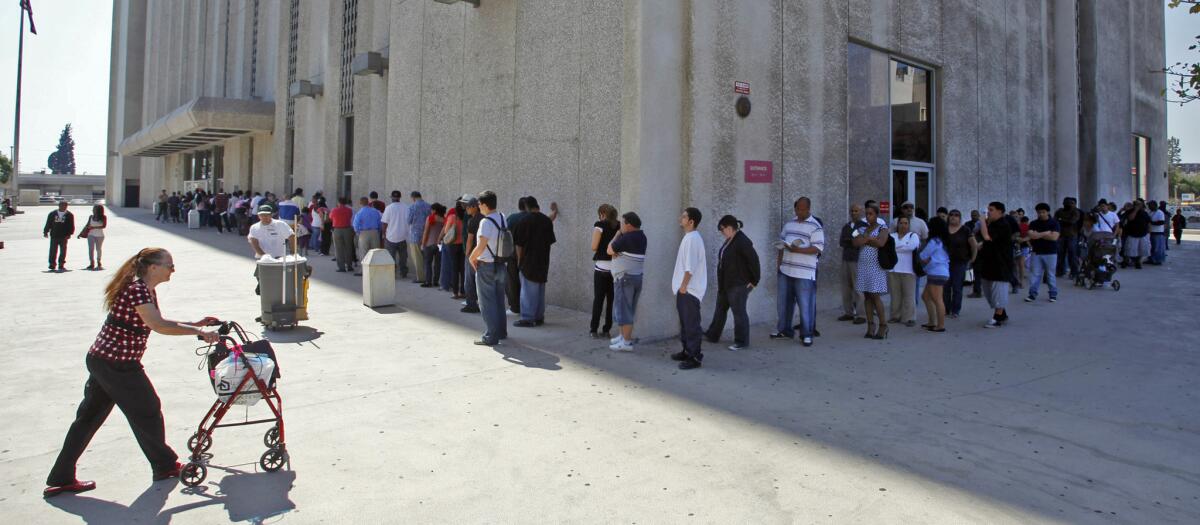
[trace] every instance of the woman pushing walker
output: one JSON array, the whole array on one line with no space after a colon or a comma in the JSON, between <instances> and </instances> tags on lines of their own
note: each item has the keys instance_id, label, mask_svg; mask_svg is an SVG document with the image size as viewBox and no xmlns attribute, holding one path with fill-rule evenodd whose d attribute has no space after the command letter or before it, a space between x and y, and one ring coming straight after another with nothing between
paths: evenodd
<instances>
[{"instance_id":1,"label":"woman pushing walker","mask_svg":"<svg viewBox=\"0 0 1200 525\"><path fill-rule=\"evenodd\" d=\"M166 442L161 403L140 362L151 330L166 335L195 335L210 343L218 339L217 332L202 331L199 327L214 323L215 319L207 317L192 324L164 319L158 309L155 290L158 285L168 281L175 269L170 253L160 248L145 248L122 265L105 289L104 305L110 313L84 360L90 374L84 386L84 395L57 459L48 477L44 497L50 497L67 492L77 493L95 489L95 482L76 480L76 463L115 405L125 414L140 447L151 464L154 482L178 476L181 467L176 454Z\"/></svg>"}]
</instances>

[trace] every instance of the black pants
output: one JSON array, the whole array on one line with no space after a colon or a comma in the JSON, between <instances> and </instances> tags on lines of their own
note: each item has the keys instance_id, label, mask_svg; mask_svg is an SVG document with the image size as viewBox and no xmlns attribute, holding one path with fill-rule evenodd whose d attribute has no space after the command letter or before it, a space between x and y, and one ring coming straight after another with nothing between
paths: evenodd
<instances>
[{"instance_id":1,"label":"black pants","mask_svg":"<svg viewBox=\"0 0 1200 525\"><path fill-rule=\"evenodd\" d=\"M701 348L702 336L700 302L697 298L689 294L682 294L676 293L676 305L680 323L680 339L684 352L696 361L700 362L703 358Z\"/></svg>"},{"instance_id":2,"label":"black pants","mask_svg":"<svg viewBox=\"0 0 1200 525\"><path fill-rule=\"evenodd\" d=\"M86 358L86 365L90 375L84 387L84 396L64 441L63 447L47 479L47 486L58 486L68 484L75 480L76 464L95 433L105 421L115 404L126 416L135 438L156 474L173 469L178 456L166 443L161 403L141 364L136 362L124 363L112 362L89 354Z\"/></svg>"},{"instance_id":3,"label":"black pants","mask_svg":"<svg viewBox=\"0 0 1200 525\"><path fill-rule=\"evenodd\" d=\"M508 277L506 289L506 294L507 302L511 311L515 313L520 313L520 300L521 290L520 267L514 262L507 263L507 271Z\"/></svg>"},{"instance_id":4,"label":"black pants","mask_svg":"<svg viewBox=\"0 0 1200 525\"><path fill-rule=\"evenodd\" d=\"M590 332L597 332L602 310L604 314L603 332L610 332L613 323L612 316L614 293L614 282L612 274L606 271L593 270L594 276L594 295L590 325Z\"/></svg>"},{"instance_id":5,"label":"black pants","mask_svg":"<svg viewBox=\"0 0 1200 525\"><path fill-rule=\"evenodd\" d=\"M422 251L423 255L423 262L426 276L425 283L430 286L435 286L439 285L439 279L441 271L441 258L437 244L424 247Z\"/></svg>"},{"instance_id":6,"label":"black pants","mask_svg":"<svg viewBox=\"0 0 1200 525\"><path fill-rule=\"evenodd\" d=\"M326 222L322 227L322 234L320 244L319 253L322 255L329 256L333 241L333 229L330 222Z\"/></svg>"},{"instance_id":7,"label":"black pants","mask_svg":"<svg viewBox=\"0 0 1200 525\"><path fill-rule=\"evenodd\" d=\"M451 244L446 245L449 252L448 256L451 267L449 273L451 280L449 284L451 290L454 295L460 295L464 293L463 283L464 261L462 244Z\"/></svg>"},{"instance_id":8,"label":"black pants","mask_svg":"<svg viewBox=\"0 0 1200 525\"><path fill-rule=\"evenodd\" d=\"M749 340L750 324L747 310L748 296L751 289L744 285L718 291L716 309L709 327L705 334L706 338L710 341L719 341L725 327L728 311L732 310L734 321L734 342L740 346L749 346Z\"/></svg>"},{"instance_id":9,"label":"black pants","mask_svg":"<svg viewBox=\"0 0 1200 525\"><path fill-rule=\"evenodd\" d=\"M60 237L50 236L49 256L48 259L50 268L53 269L57 266L58 268L64 267L67 253L67 244L70 237Z\"/></svg>"}]
</instances>

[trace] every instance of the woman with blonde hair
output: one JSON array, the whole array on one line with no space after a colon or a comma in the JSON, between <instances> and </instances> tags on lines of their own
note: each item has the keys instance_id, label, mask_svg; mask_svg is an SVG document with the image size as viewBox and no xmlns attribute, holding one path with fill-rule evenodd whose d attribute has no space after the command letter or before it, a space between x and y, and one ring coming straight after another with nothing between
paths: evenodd
<instances>
[{"instance_id":1,"label":"woman with blonde hair","mask_svg":"<svg viewBox=\"0 0 1200 525\"><path fill-rule=\"evenodd\" d=\"M166 442L161 403L140 362L151 331L167 335L197 336L210 344L218 339L217 333L199 329L217 321L209 316L192 324L164 319L157 306L156 287L168 281L175 269L170 253L161 248L145 248L122 264L106 287L104 305L109 314L102 328L88 352L85 361L89 376L84 386L84 395L57 459L47 479L44 498L68 492L77 493L95 489L95 482L76 480L76 464L92 438L116 405L125 415L139 445L152 466L152 479L156 481L178 476L181 466L177 461L178 457Z\"/></svg>"},{"instance_id":2,"label":"woman with blonde hair","mask_svg":"<svg viewBox=\"0 0 1200 525\"><path fill-rule=\"evenodd\" d=\"M594 294L590 324L590 335L594 338L605 337L611 339L612 315L614 292L614 282L612 272L612 257L608 252L608 246L620 228L620 224L617 219L618 210L610 204L602 204L598 209L598 220L593 227L590 247L593 254L594 267L593 272ZM604 321L602 332L600 328L600 316L603 311Z\"/></svg>"}]
</instances>

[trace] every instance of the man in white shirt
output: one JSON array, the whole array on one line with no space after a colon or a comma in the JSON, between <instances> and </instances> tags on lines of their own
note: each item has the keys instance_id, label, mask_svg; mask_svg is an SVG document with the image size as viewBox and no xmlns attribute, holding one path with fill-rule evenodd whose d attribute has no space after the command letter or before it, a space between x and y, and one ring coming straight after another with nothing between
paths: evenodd
<instances>
[{"instance_id":1,"label":"man in white shirt","mask_svg":"<svg viewBox=\"0 0 1200 525\"><path fill-rule=\"evenodd\" d=\"M904 202L901 207L901 212L902 216L908 217L910 221L910 231L917 234L922 243L928 239L929 233L927 223L922 219L915 216L915 210L913 202ZM896 219L892 219L889 230L895 233L896 229Z\"/></svg>"},{"instance_id":2,"label":"man in white shirt","mask_svg":"<svg viewBox=\"0 0 1200 525\"><path fill-rule=\"evenodd\" d=\"M480 311L486 326L485 334L474 344L484 346L494 346L507 337L506 308L505 304L508 274L506 265L512 254L507 251L513 249L506 219L503 214L496 211L497 195L489 190L481 193L477 196L480 212L484 217L480 223L476 242L468 261L474 270ZM505 237L508 245L506 249L501 246L501 236Z\"/></svg>"},{"instance_id":3,"label":"man in white shirt","mask_svg":"<svg viewBox=\"0 0 1200 525\"><path fill-rule=\"evenodd\" d=\"M700 368L703 357L701 349L702 334L700 305L707 287L707 273L706 254L702 237L696 230L702 218L701 211L690 206L680 215L680 225L684 232L678 251L672 279L672 290L676 298L676 305L681 327L680 338L683 350L670 356L673 360L680 361L679 368L685 370Z\"/></svg>"},{"instance_id":4,"label":"man in white shirt","mask_svg":"<svg viewBox=\"0 0 1200 525\"><path fill-rule=\"evenodd\" d=\"M263 205L258 210L258 221L249 228L247 239L254 251L256 259L261 259L265 254L277 259L282 258L287 254L289 242L294 238L293 230L285 222L272 219L273 209L268 205ZM255 294L260 295L260 285L256 285ZM256 263L254 274L257 282L258 268Z\"/></svg>"},{"instance_id":5,"label":"man in white shirt","mask_svg":"<svg viewBox=\"0 0 1200 525\"><path fill-rule=\"evenodd\" d=\"M1167 218L1165 207L1161 208L1156 201L1150 200L1148 204L1150 219L1149 235L1151 246L1151 255L1147 263L1153 265L1161 265L1165 260L1167 245Z\"/></svg>"},{"instance_id":6,"label":"man in white shirt","mask_svg":"<svg viewBox=\"0 0 1200 525\"><path fill-rule=\"evenodd\" d=\"M403 194L398 191L391 191L391 201L385 209L381 220L382 224L385 247L396 263L396 276L400 279L406 278L408 274L408 256L407 247L408 231L407 218L409 206L403 202Z\"/></svg>"},{"instance_id":7,"label":"man in white shirt","mask_svg":"<svg viewBox=\"0 0 1200 525\"><path fill-rule=\"evenodd\" d=\"M1096 215L1096 222L1092 228L1093 238L1105 237L1110 238L1115 236L1119 236L1120 228L1120 220L1117 214L1112 209L1106 199L1100 199L1099 203L1094 211ZM1097 233L1102 235L1095 236Z\"/></svg>"},{"instance_id":8,"label":"man in white shirt","mask_svg":"<svg viewBox=\"0 0 1200 525\"><path fill-rule=\"evenodd\" d=\"M283 258L288 251L287 246L294 236L290 227L285 222L271 219L272 211L270 206L263 205L258 210L259 222L251 226L247 238L249 243L254 250L256 258L260 258L265 255L269 255L274 258Z\"/></svg>"},{"instance_id":9,"label":"man in white shirt","mask_svg":"<svg viewBox=\"0 0 1200 525\"><path fill-rule=\"evenodd\" d=\"M813 345L816 310L815 299L818 258L823 251L825 241L823 227L811 214L811 200L802 196L794 202L795 218L785 223L779 239L774 245L779 252L777 257L778 277L778 318L776 331L769 337L773 339L791 339L795 333L792 323L793 309L799 307L801 342L805 347Z\"/></svg>"}]
</instances>

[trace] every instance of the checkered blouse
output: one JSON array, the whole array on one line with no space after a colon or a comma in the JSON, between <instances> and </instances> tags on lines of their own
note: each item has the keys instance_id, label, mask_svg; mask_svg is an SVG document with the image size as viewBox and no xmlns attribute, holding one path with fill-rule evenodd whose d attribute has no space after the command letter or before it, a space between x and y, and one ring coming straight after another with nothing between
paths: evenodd
<instances>
[{"instance_id":1,"label":"checkered blouse","mask_svg":"<svg viewBox=\"0 0 1200 525\"><path fill-rule=\"evenodd\" d=\"M139 361L145 351L150 330L136 311L137 306L145 304L153 304L157 307L156 295L149 290L143 281L137 279L125 287L114 302L109 315L121 324L140 329L140 333L106 321L88 353L110 361Z\"/></svg>"}]
</instances>

